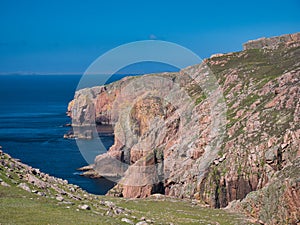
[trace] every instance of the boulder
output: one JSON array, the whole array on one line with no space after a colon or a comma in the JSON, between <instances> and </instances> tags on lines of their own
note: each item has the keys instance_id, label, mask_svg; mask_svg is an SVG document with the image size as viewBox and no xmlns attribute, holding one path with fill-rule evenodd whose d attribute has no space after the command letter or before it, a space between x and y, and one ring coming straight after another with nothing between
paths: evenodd
<instances>
[{"instance_id":1,"label":"boulder","mask_svg":"<svg viewBox=\"0 0 300 225\"><path fill-rule=\"evenodd\" d=\"M12 185L7 184L7 183L3 181L1 182L0 183L1 185L5 187L10 187Z\"/></svg>"},{"instance_id":2,"label":"boulder","mask_svg":"<svg viewBox=\"0 0 300 225\"><path fill-rule=\"evenodd\" d=\"M27 184L25 183L21 183L16 187L19 187L28 192L31 192L31 190Z\"/></svg>"},{"instance_id":3,"label":"boulder","mask_svg":"<svg viewBox=\"0 0 300 225\"><path fill-rule=\"evenodd\" d=\"M148 223L144 221L141 221L135 224L136 225L148 225Z\"/></svg>"},{"instance_id":4,"label":"boulder","mask_svg":"<svg viewBox=\"0 0 300 225\"><path fill-rule=\"evenodd\" d=\"M78 208L84 210L90 210L91 209L89 205L85 204L81 205L78 205Z\"/></svg>"},{"instance_id":5,"label":"boulder","mask_svg":"<svg viewBox=\"0 0 300 225\"><path fill-rule=\"evenodd\" d=\"M134 225L134 222L127 218L122 218L121 221L129 224Z\"/></svg>"},{"instance_id":6,"label":"boulder","mask_svg":"<svg viewBox=\"0 0 300 225\"><path fill-rule=\"evenodd\" d=\"M62 196L58 196L57 195L56 200L61 202L65 200L64 199Z\"/></svg>"}]
</instances>

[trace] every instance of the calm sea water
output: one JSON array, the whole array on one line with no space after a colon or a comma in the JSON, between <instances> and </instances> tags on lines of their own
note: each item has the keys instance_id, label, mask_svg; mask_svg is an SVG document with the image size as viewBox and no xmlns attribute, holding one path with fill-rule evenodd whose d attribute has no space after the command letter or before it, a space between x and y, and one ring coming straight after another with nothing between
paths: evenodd
<instances>
[{"instance_id":1,"label":"calm sea water","mask_svg":"<svg viewBox=\"0 0 300 225\"><path fill-rule=\"evenodd\" d=\"M70 128L62 126L71 121L65 114L68 102L73 98L80 76L76 75L55 75L51 76L47 75L2 75L0 78L0 144L6 152L25 163L42 170L42 171L61 178L66 179L71 183L76 184L91 193L98 194L105 194L113 185L113 183L104 179L92 179L80 176L76 169L83 166L87 165L80 152L77 147L75 140L69 140L63 139L63 136ZM103 143L108 149L113 143L113 137L101 137Z\"/></svg>"}]
</instances>

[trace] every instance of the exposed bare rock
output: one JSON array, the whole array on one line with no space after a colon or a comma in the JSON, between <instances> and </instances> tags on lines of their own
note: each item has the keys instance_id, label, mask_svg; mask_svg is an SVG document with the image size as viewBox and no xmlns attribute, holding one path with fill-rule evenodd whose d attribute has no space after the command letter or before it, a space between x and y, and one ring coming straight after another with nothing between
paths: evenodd
<instances>
[{"instance_id":1,"label":"exposed bare rock","mask_svg":"<svg viewBox=\"0 0 300 225\"><path fill-rule=\"evenodd\" d=\"M122 218L121 221L127 223L128 224L132 224L133 225L134 223L134 222L127 218Z\"/></svg>"},{"instance_id":2,"label":"exposed bare rock","mask_svg":"<svg viewBox=\"0 0 300 225\"><path fill-rule=\"evenodd\" d=\"M94 170L94 165L89 165L76 169L83 172L79 175L88 177L93 178L101 178L102 176Z\"/></svg>"},{"instance_id":3,"label":"exposed bare rock","mask_svg":"<svg viewBox=\"0 0 300 225\"><path fill-rule=\"evenodd\" d=\"M137 223L135 224L137 225L147 225L149 224L145 221L141 221Z\"/></svg>"},{"instance_id":4,"label":"exposed bare rock","mask_svg":"<svg viewBox=\"0 0 300 225\"><path fill-rule=\"evenodd\" d=\"M64 199L62 196L58 196L57 195L56 200L61 202L65 200Z\"/></svg>"},{"instance_id":5,"label":"exposed bare rock","mask_svg":"<svg viewBox=\"0 0 300 225\"><path fill-rule=\"evenodd\" d=\"M47 182L42 181L33 175L29 174L27 174L25 179L30 183L31 183L38 187L38 188L45 189L50 186L46 183Z\"/></svg>"},{"instance_id":6,"label":"exposed bare rock","mask_svg":"<svg viewBox=\"0 0 300 225\"><path fill-rule=\"evenodd\" d=\"M296 161L300 155L300 33L288 35L252 41L245 44L244 51L227 54L220 54L205 60L204 63L187 68L177 73L168 73L129 77L105 86L79 90L69 108L70 113L79 136L92 138L94 134L92 129L95 124L108 124L113 126L115 137L114 145L105 153L96 157L93 169L101 176L120 178L120 182L109 193L110 195L128 197L147 197L157 193L183 198L194 198L213 207L226 207L230 202L243 199L251 192L265 189L272 183L279 172L283 181L286 174L282 171L294 164L298 168ZM207 90L204 84L209 84L207 65L214 74L223 92L227 111L224 112L223 102ZM286 191L281 193L287 200L287 204L281 205L279 211L293 210L298 206L291 200L297 191L297 185L280 183ZM226 112L225 131L216 127L216 118ZM258 217L267 203L268 198L261 198L261 206L254 216ZM268 217L262 217L261 222L270 221ZM276 198L276 193L270 192L270 198ZM257 210L252 204L248 210ZM292 214L284 214L291 218ZM283 221L282 216L277 221ZM210 132L215 129L215 134Z\"/></svg>"},{"instance_id":7,"label":"exposed bare rock","mask_svg":"<svg viewBox=\"0 0 300 225\"><path fill-rule=\"evenodd\" d=\"M296 33L294 34L288 34L276 37L266 38L260 38L256 40L253 40L249 41L243 45L243 46L245 50L252 49L261 49L259 48L273 49L281 47L298 47L300 42L300 33Z\"/></svg>"},{"instance_id":8,"label":"exposed bare rock","mask_svg":"<svg viewBox=\"0 0 300 225\"><path fill-rule=\"evenodd\" d=\"M82 171L87 171L93 169L93 166L95 165L86 165L88 166L84 166L82 167L77 169L77 170Z\"/></svg>"},{"instance_id":9,"label":"exposed bare rock","mask_svg":"<svg viewBox=\"0 0 300 225\"><path fill-rule=\"evenodd\" d=\"M85 204L81 205L78 205L78 208L84 210L90 210L91 209L89 205Z\"/></svg>"},{"instance_id":10,"label":"exposed bare rock","mask_svg":"<svg viewBox=\"0 0 300 225\"><path fill-rule=\"evenodd\" d=\"M3 181L1 181L0 184L5 187L10 187L10 185Z\"/></svg>"},{"instance_id":11,"label":"exposed bare rock","mask_svg":"<svg viewBox=\"0 0 300 225\"><path fill-rule=\"evenodd\" d=\"M300 158L296 159L292 165L288 166L275 175L273 179L266 186L259 190L252 192L246 196L247 197L240 202L236 202L233 204L231 204L229 208L233 210L239 210L244 212L250 216L257 218L261 221L263 221L268 224L297 224L300 220L300 181L299 177L300 171Z\"/></svg>"},{"instance_id":12,"label":"exposed bare rock","mask_svg":"<svg viewBox=\"0 0 300 225\"><path fill-rule=\"evenodd\" d=\"M31 192L31 190L27 184L25 183L21 183L17 186L19 187L26 191Z\"/></svg>"}]
</instances>

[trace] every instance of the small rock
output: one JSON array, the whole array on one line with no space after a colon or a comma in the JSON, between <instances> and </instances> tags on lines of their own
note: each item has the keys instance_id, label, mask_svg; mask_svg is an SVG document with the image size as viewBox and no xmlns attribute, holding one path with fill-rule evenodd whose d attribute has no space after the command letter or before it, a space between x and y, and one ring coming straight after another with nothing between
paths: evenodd
<instances>
[{"instance_id":1,"label":"small rock","mask_svg":"<svg viewBox=\"0 0 300 225\"><path fill-rule=\"evenodd\" d=\"M40 174L40 170L35 168L33 170L32 168L32 172L35 176L36 175Z\"/></svg>"},{"instance_id":2,"label":"small rock","mask_svg":"<svg viewBox=\"0 0 300 225\"><path fill-rule=\"evenodd\" d=\"M285 149L288 145L288 143L285 143L281 144L281 149Z\"/></svg>"},{"instance_id":3,"label":"small rock","mask_svg":"<svg viewBox=\"0 0 300 225\"><path fill-rule=\"evenodd\" d=\"M225 153L219 160L219 162L223 162L226 158L227 154Z\"/></svg>"},{"instance_id":4,"label":"small rock","mask_svg":"<svg viewBox=\"0 0 300 225\"><path fill-rule=\"evenodd\" d=\"M276 160L277 147L276 146L272 148L271 148L265 152L265 156L266 162L270 164L274 162L274 160Z\"/></svg>"},{"instance_id":5,"label":"small rock","mask_svg":"<svg viewBox=\"0 0 300 225\"><path fill-rule=\"evenodd\" d=\"M89 205L85 204L83 205L78 205L78 208L84 210L90 210L91 209Z\"/></svg>"},{"instance_id":6,"label":"small rock","mask_svg":"<svg viewBox=\"0 0 300 225\"><path fill-rule=\"evenodd\" d=\"M38 191L37 190L33 190L30 192L34 193L38 193Z\"/></svg>"},{"instance_id":7,"label":"small rock","mask_svg":"<svg viewBox=\"0 0 300 225\"><path fill-rule=\"evenodd\" d=\"M107 216L113 216L113 214L111 210L108 210L106 213Z\"/></svg>"},{"instance_id":8,"label":"small rock","mask_svg":"<svg viewBox=\"0 0 300 225\"><path fill-rule=\"evenodd\" d=\"M199 203L195 200L192 200L191 205L197 205Z\"/></svg>"},{"instance_id":9,"label":"small rock","mask_svg":"<svg viewBox=\"0 0 300 225\"><path fill-rule=\"evenodd\" d=\"M136 225L148 225L148 223L144 221L139 221L141 222L136 223Z\"/></svg>"},{"instance_id":10,"label":"small rock","mask_svg":"<svg viewBox=\"0 0 300 225\"><path fill-rule=\"evenodd\" d=\"M126 223L134 225L133 221L132 221L127 218L122 218L121 221Z\"/></svg>"},{"instance_id":11,"label":"small rock","mask_svg":"<svg viewBox=\"0 0 300 225\"><path fill-rule=\"evenodd\" d=\"M61 195L67 195L67 193L63 190L60 189L59 191Z\"/></svg>"},{"instance_id":12,"label":"small rock","mask_svg":"<svg viewBox=\"0 0 300 225\"><path fill-rule=\"evenodd\" d=\"M10 187L10 185L3 181L1 183L2 186L6 187Z\"/></svg>"},{"instance_id":13,"label":"small rock","mask_svg":"<svg viewBox=\"0 0 300 225\"><path fill-rule=\"evenodd\" d=\"M37 195L41 196L45 196L47 195L43 192L37 192Z\"/></svg>"},{"instance_id":14,"label":"small rock","mask_svg":"<svg viewBox=\"0 0 300 225\"><path fill-rule=\"evenodd\" d=\"M30 174L27 174L25 179L30 183L31 183L38 187L38 188L45 189L49 186L47 183L42 181L36 177ZM36 169L32 170L35 171L37 174L38 170Z\"/></svg>"},{"instance_id":15,"label":"small rock","mask_svg":"<svg viewBox=\"0 0 300 225\"><path fill-rule=\"evenodd\" d=\"M159 199L164 199L165 197L165 195L157 193L156 193L154 195L153 193L150 197L152 198Z\"/></svg>"},{"instance_id":16,"label":"small rock","mask_svg":"<svg viewBox=\"0 0 300 225\"><path fill-rule=\"evenodd\" d=\"M69 197L71 197L73 199L79 201L83 199L79 196L73 195L69 195Z\"/></svg>"},{"instance_id":17,"label":"small rock","mask_svg":"<svg viewBox=\"0 0 300 225\"><path fill-rule=\"evenodd\" d=\"M114 208L115 206L115 204L113 202L109 201L104 201L104 205L109 206L107 207Z\"/></svg>"},{"instance_id":18,"label":"small rock","mask_svg":"<svg viewBox=\"0 0 300 225\"><path fill-rule=\"evenodd\" d=\"M56 200L61 202L65 200L64 199L62 196L58 196L57 195Z\"/></svg>"},{"instance_id":19,"label":"small rock","mask_svg":"<svg viewBox=\"0 0 300 225\"><path fill-rule=\"evenodd\" d=\"M70 187L69 190L69 191L74 192L75 192L75 188L74 187Z\"/></svg>"},{"instance_id":20,"label":"small rock","mask_svg":"<svg viewBox=\"0 0 300 225\"><path fill-rule=\"evenodd\" d=\"M2 182L3 181L0 177L0 182Z\"/></svg>"},{"instance_id":21,"label":"small rock","mask_svg":"<svg viewBox=\"0 0 300 225\"><path fill-rule=\"evenodd\" d=\"M74 205L75 203L68 201L65 201L61 202L67 205L69 204L70 205Z\"/></svg>"},{"instance_id":22,"label":"small rock","mask_svg":"<svg viewBox=\"0 0 300 225\"><path fill-rule=\"evenodd\" d=\"M120 208L115 208L114 211L115 214L118 215L124 212L124 209Z\"/></svg>"},{"instance_id":23,"label":"small rock","mask_svg":"<svg viewBox=\"0 0 300 225\"><path fill-rule=\"evenodd\" d=\"M26 191L31 192L30 188L29 187L26 183L21 183L16 187L19 187Z\"/></svg>"},{"instance_id":24,"label":"small rock","mask_svg":"<svg viewBox=\"0 0 300 225\"><path fill-rule=\"evenodd\" d=\"M147 219L145 217L141 217L140 219L141 221L145 221Z\"/></svg>"}]
</instances>

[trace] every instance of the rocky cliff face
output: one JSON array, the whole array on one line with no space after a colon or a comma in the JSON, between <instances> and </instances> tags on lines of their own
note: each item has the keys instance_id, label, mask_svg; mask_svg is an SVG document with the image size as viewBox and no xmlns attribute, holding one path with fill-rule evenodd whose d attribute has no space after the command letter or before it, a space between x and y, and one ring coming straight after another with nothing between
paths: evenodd
<instances>
[{"instance_id":1,"label":"rocky cliff face","mask_svg":"<svg viewBox=\"0 0 300 225\"><path fill-rule=\"evenodd\" d=\"M281 47L288 48L294 47L298 47L299 46L300 38L300 33L296 33L294 34L288 34L280 36L269 38L260 38L256 40L252 40L248 42L243 45L244 50L255 49L277 49Z\"/></svg>"},{"instance_id":2,"label":"rocky cliff face","mask_svg":"<svg viewBox=\"0 0 300 225\"><path fill-rule=\"evenodd\" d=\"M275 174L265 187L256 191L249 193L241 202L237 201L230 202L230 208L236 210L241 211L247 214L252 217L258 218L262 223L266 222L269 224L299 224L300 193L300 184L299 180L300 168L300 159L298 156L291 165L287 166Z\"/></svg>"},{"instance_id":3,"label":"rocky cliff face","mask_svg":"<svg viewBox=\"0 0 300 225\"><path fill-rule=\"evenodd\" d=\"M187 198L194 198L213 207L225 207L232 201L245 199L240 203L236 203L236 207L245 210L253 216L271 224L287 219L295 224L300 217L295 195L299 197L299 173L287 172L294 167L299 169L300 143L300 130L299 126L300 112L300 48L299 33L267 39L262 39L246 43L242 52L220 54L205 60L203 64L193 66L177 73L167 73L137 77L129 77L106 86L90 88L78 91L69 107L69 113L72 117L74 126L85 127L92 123L109 124L114 127L115 142L108 152L95 158L94 170L102 176L123 176L120 183L108 193L111 195L129 197L146 197L154 193L162 193L166 195ZM216 117L224 112L221 99L208 96L206 91L200 88L196 83L207 81L206 64L216 77L224 95L226 106L226 131L220 130L212 135ZM274 198L283 203L275 210L283 212L277 217L266 216L266 205L273 204L270 200ZM93 134L85 128L83 134L79 132L78 136L89 137ZM216 142L222 136L223 142L210 147L210 143ZM258 193L250 197L249 192ZM213 106L215 114L210 113ZM282 192L276 192L278 187ZM160 90L158 94L155 90Z\"/></svg>"}]
</instances>

